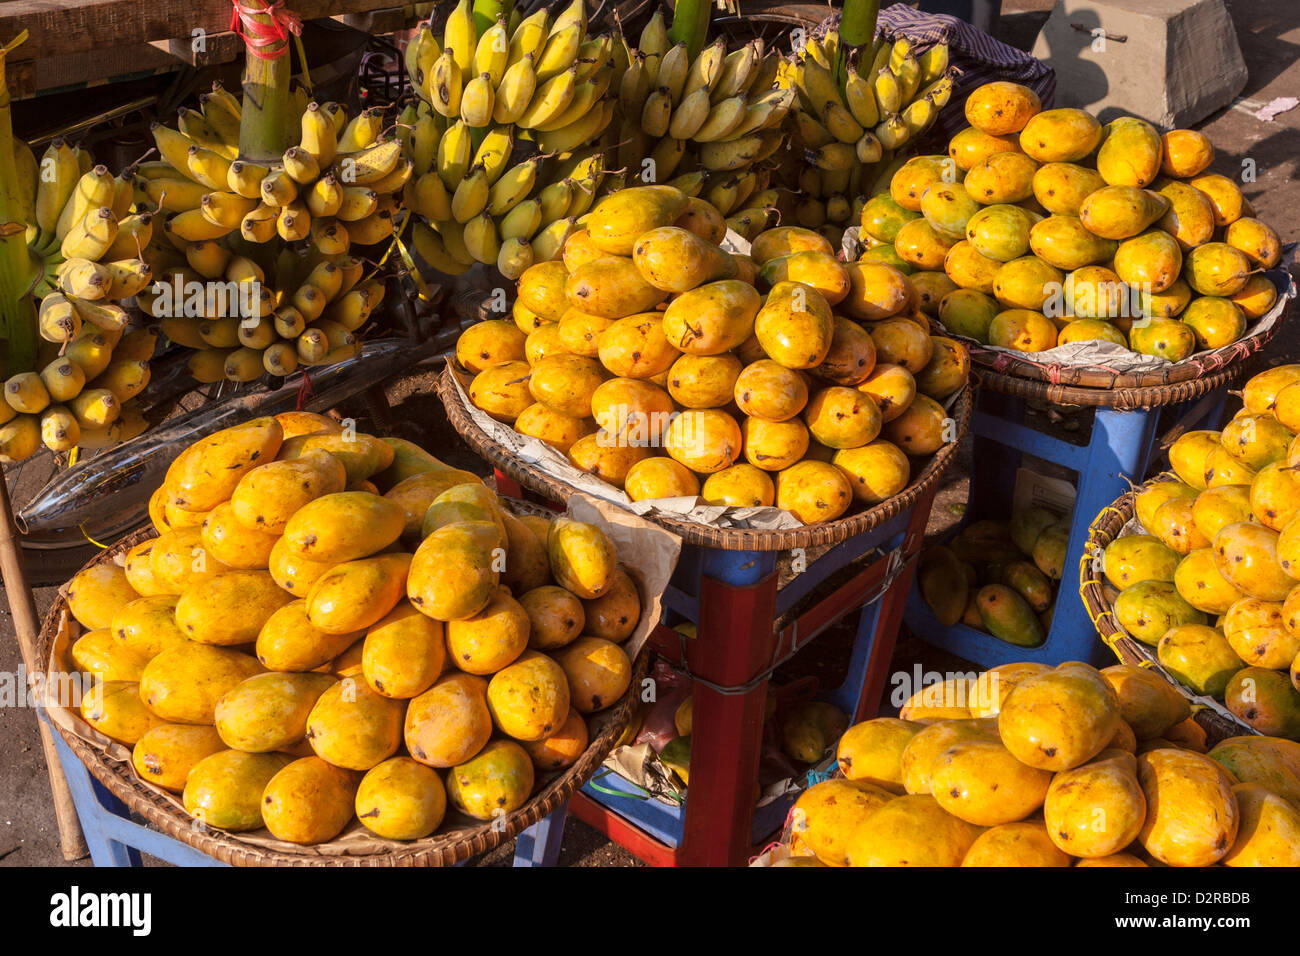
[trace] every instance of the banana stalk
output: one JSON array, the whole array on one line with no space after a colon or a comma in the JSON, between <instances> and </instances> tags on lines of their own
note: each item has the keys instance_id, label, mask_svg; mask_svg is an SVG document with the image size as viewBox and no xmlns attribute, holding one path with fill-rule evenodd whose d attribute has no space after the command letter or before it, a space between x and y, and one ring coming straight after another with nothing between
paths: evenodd
<instances>
[{"instance_id":1,"label":"banana stalk","mask_svg":"<svg viewBox=\"0 0 1300 956\"><path fill-rule=\"evenodd\" d=\"M279 160L287 148L286 134L291 72L291 60L287 38L262 48L263 56L254 55L250 46L247 51L243 79L243 104L241 117L239 151L241 158L255 162ZM269 28L273 21L273 14L253 14L250 19L259 26ZM250 5L268 8L267 0L252 0Z\"/></svg>"},{"instance_id":2,"label":"banana stalk","mask_svg":"<svg viewBox=\"0 0 1300 956\"><path fill-rule=\"evenodd\" d=\"M500 16L509 17L515 5L513 0L474 0L472 7L476 26L480 36L494 24Z\"/></svg>"},{"instance_id":3,"label":"banana stalk","mask_svg":"<svg viewBox=\"0 0 1300 956\"><path fill-rule=\"evenodd\" d=\"M37 325L34 304L26 289L29 276L29 257L26 246L22 207L17 193L22 188L16 171L10 100L5 71L7 54L27 39L28 31L24 31L0 50L0 332L6 344L3 366L5 377L34 368L36 361Z\"/></svg>"},{"instance_id":4,"label":"banana stalk","mask_svg":"<svg viewBox=\"0 0 1300 956\"><path fill-rule=\"evenodd\" d=\"M689 59L693 62L703 49L707 38L711 9L710 0L678 0L668 34L672 44L686 43Z\"/></svg>"},{"instance_id":5,"label":"banana stalk","mask_svg":"<svg viewBox=\"0 0 1300 956\"><path fill-rule=\"evenodd\" d=\"M844 94L847 77L847 55L850 48L858 49L869 48L873 42L880 6L880 0L845 0L838 33L840 41L838 45L832 71L834 80L841 93Z\"/></svg>"}]
</instances>

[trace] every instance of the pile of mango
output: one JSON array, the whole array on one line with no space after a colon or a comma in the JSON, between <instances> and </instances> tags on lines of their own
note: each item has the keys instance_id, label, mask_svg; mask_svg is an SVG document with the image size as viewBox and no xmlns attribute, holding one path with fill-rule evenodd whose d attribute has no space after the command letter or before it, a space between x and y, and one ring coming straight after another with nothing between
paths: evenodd
<instances>
[{"instance_id":1,"label":"pile of mango","mask_svg":"<svg viewBox=\"0 0 1300 956\"><path fill-rule=\"evenodd\" d=\"M1064 572L1071 522L1042 507L1031 507L1014 512L1009 522L989 519L973 522L957 533L950 546L936 545L922 553L918 578L921 594L941 623L948 628L959 622L988 633L1008 643L1026 647L1041 646L1051 626L1057 588Z\"/></svg>"},{"instance_id":2,"label":"pile of mango","mask_svg":"<svg viewBox=\"0 0 1300 956\"><path fill-rule=\"evenodd\" d=\"M727 226L719 210L668 185L623 189L601 201L565 244L561 260L531 266L520 278L513 319L484 322L465 330L456 349L460 364L475 375L468 392L477 408L564 453L573 465L620 488L633 500L699 496L711 504L739 507L777 505L807 524L834 520L855 502L870 507L904 490L914 461L926 458L957 437L941 401L966 385L970 356L954 339L931 335L915 289L899 271L880 264L839 262L825 237L801 227L772 228L756 237L747 256L722 249Z\"/></svg>"},{"instance_id":3,"label":"pile of mango","mask_svg":"<svg viewBox=\"0 0 1300 956\"><path fill-rule=\"evenodd\" d=\"M1300 743L1267 736L1232 737L1207 750L1206 734L1190 716L1189 704L1169 682L1148 669L1122 664L1100 670L1070 661L1054 669L1035 663L1004 664L976 677L955 678L919 691L896 718L879 718L852 726L839 741L837 757L843 776L815 785L802 794L791 812L789 856L777 865L878 866L1294 866L1300 863Z\"/></svg>"},{"instance_id":4,"label":"pile of mango","mask_svg":"<svg viewBox=\"0 0 1300 956\"><path fill-rule=\"evenodd\" d=\"M1162 135L1144 120L1124 116L1104 125L1083 109L1043 109L1034 92L1015 83L993 82L974 90L964 110L970 125L951 139L947 155L923 155L900 161L885 190L867 201L861 212L861 238L869 245L863 261L885 262L910 273L931 313L951 332L988 345L1033 353L1074 342L1104 341L1174 362L1239 340L1250 323L1272 309L1278 290L1261 271L1278 265L1282 248L1277 232L1260 220L1232 178L1206 171L1215 158L1212 143L1200 132L1178 128Z\"/></svg>"},{"instance_id":5,"label":"pile of mango","mask_svg":"<svg viewBox=\"0 0 1300 956\"><path fill-rule=\"evenodd\" d=\"M1222 700L1230 712L1261 733L1300 739L1300 519L1300 480L1293 469L1300 461L1300 366L1284 364L1254 376L1242 390L1243 408L1222 430L1185 432L1169 449L1174 479L1152 481L1135 496L1135 513L1145 532L1123 536L1110 543L1101 557L1106 580L1118 590L1113 613L1129 635L1153 647L1163 668L1193 692Z\"/></svg>"},{"instance_id":6,"label":"pile of mango","mask_svg":"<svg viewBox=\"0 0 1300 956\"><path fill-rule=\"evenodd\" d=\"M450 806L477 821L509 814L527 802L539 777L575 763L589 744L586 717L617 702L630 683L631 664L621 647L641 617L640 596L609 540L598 527L562 517L515 516L476 475L449 467L408 442L360 434L326 416L293 413L254 420L201 439L177 457L150 504L157 534L125 552L123 563L95 563L65 587L69 610L84 630L69 651L78 670L96 677L80 711L89 726L130 747L139 779L181 795L185 809L204 825L231 832L266 828L279 840L307 845L332 840L356 818L378 837L414 840L436 831Z\"/></svg>"}]
</instances>

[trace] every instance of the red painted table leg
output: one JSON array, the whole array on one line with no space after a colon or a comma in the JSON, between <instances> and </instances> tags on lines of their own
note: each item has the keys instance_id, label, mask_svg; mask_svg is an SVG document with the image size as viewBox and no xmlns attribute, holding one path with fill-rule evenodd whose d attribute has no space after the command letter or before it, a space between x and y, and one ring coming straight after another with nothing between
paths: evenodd
<instances>
[{"instance_id":1,"label":"red painted table leg","mask_svg":"<svg viewBox=\"0 0 1300 956\"><path fill-rule=\"evenodd\" d=\"M694 709L689 789L682 842L677 855L678 866L744 866L751 853L753 815L763 729L767 682L742 695L723 695L698 682L694 686ZM775 647L774 619L777 578L773 573L753 587L731 587L707 576L701 579L699 637L688 642L687 657L692 674L723 686L742 686L771 665Z\"/></svg>"},{"instance_id":2,"label":"red painted table leg","mask_svg":"<svg viewBox=\"0 0 1300 956\"><path fill-rule=\"evenodd\" d=\"M524 491L521 485L514 479L506 475L499 469L494 470L496 484L498 493L504 496L519 499L523 499L524 495Z\"/></svg>"}]
</instances>

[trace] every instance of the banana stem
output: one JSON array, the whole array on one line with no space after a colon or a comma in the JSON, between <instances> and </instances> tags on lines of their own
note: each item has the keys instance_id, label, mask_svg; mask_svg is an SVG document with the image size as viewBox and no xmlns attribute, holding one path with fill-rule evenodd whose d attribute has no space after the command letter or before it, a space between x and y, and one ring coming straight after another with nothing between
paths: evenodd
<instances>
[{"instance_id":1,"label":"banana stem","mask_svg":"<svg viewBox=\"0 0 1300 956\"><path fill-rule=\"evenodd\" d=\"M246 59L243 77L243 102L240 133L240 156L246 160L263 161L280 159L287 147L286 131L291 73L291 60L287 38L260 48L261 56L255 54L253 45L246 41ZM272 15L257 13L250 16L251 23L269 29L272 25ZM248 0L247 7L267 9L266 0Z\"/></svg>"},{"instance_id":2,"label":"banana stem","mask_svg":"<svg viewBox=\"0 0 1300 956\"><path fill-rule=\"evenodd\" d=\"M507 0L474 0L472 7L476 27L480 36L495 24L498 18L503 16L509 17L513 4Z\"/></svg>"},{"instance_id":3,"label":"banana stem","mask_svg":"<svg viewBox=\"0 0 1300 956\"><path fill-rule=\"evenodd\" d=\"M839 42L835 61L832 65L834 79L842 92L847 78L847 60L849 49L860 49L867 46L873 42L880 8L880 0L845 0L839 28Z\"/></svg>"},{"instance_id":4,"label":"banana stem","mask_svg":"<svg viewBox=\"0 0 1300 956\"><path fill-rule=\"evenodd\" d=\"M29 254L26 246L24 213L16 192L23 187L17 176L9 92L5 73L7 53L27 39L27 30L0 50L0 238L0 334L6 344L3 366L5 376L35 368L37 341L36 317L31 298L27 293Z\"/></svg>"},{"instance_id":5,"label":"banana stem","mask_svg":"<svg viewBox=\"0 0 1300 956\"><path fill-rule=\"evenodd\" d=\"M672 24L667 34L672 44L686 42L691 61L702 51L707 39L711 10L709 0L678 0L674 12Z\"/></svg>"}]
</instances>

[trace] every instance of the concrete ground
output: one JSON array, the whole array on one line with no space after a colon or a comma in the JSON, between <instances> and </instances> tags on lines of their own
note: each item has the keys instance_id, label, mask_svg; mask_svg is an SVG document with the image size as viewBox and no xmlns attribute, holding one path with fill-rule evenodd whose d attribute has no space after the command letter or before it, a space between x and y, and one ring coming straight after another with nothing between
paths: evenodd
<instances>
[{"instance_id":1,"label":"concrete ground","mask_svg":"<svg viewBox=\"0 0 1300 956\"><path fill-rule=\"evenodd\" d=\"M1219 112L1200 125L1220 151L1213 170L1233 176L1243 159L1255 160L1258 181L1243 188L1259 213L1289 243L1300 239L1300 108L1280 115L1272 122L1262 122L1252 114L1258 106L1280 96L1300 95L1300 7L1275 0L1228 0L1250 77L1240 103ZM63 864L49 801L45 768L32 711L0 706L0 840L0 866L46 866ZM389 393L399 427L460 466L481 465L440 420L441 412L427 376L397 383ZM636 859L577 821L568 823L561 861L563 865L596 866L636 865ZM1051 7L1051 0L1006 0L998 36L1017 47L1029 50ZM938 535L961 518L967 491L964 462L959 462L935 501L929 531ZM798 662L798 671L833 673L847 651L847 637L828 636ZM20 660L8 608L0 604L0 673L14 673ZM943 669L947 664L921 643L902 635L896 656L897 667L908 669L918 659L929 667ZM1283 357L1294 361L1299 352L1295 330L1290 330L1271 349L1270 364ZM508 845L483 858L481 865L507 865L513 848ZM52 588L36 592L38 609L43 613L54 597ZM1069 429L1071 416L1061 419L1055 410L1043 409L1042 414Z\"/></svg>"}]
</instances>

